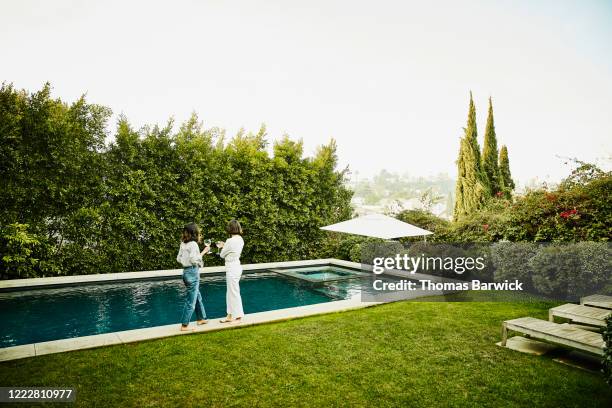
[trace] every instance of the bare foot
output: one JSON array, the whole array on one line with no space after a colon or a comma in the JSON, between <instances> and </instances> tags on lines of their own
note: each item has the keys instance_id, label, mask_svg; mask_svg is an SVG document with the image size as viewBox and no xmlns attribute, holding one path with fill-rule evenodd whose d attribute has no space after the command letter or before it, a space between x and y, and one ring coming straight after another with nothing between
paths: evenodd
<instances>
[{"instance_id":1,"label":"bare foot","mask_svg":"<svg viewBox=\"0 0 612 408\"><path fill-rule=\"evenodd\" d=\"M200 320L198 320L197 323L197 325L203 325L208 323L208 320L204 319Z\"/></svg>"},{"instance_id":2,"label":"bare foot","mask_svg":"<svg viewBox=\"0 0 612 408\"><path fill-rule=\"evenodd\" d=\"M189 326L185 326L181 325L180 331L194 331L194 329L193 328L189 328Z\"/></svg>"}]
</instances>

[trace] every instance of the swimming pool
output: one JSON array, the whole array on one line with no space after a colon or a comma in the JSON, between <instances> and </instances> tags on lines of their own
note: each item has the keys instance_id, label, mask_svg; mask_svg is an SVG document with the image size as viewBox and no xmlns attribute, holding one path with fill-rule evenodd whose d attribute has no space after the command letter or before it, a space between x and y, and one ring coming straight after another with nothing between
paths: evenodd
<instances>
[{"instance_id":1,"label":"swimming pool","mask_svg":"<svg viewBox=\"0 0 612 408\"><path fill-rule=\"evenodd\" d=\"M145 280L114 283L94 283L60 287L0 293L0 348L32 343L171 324L179 322L184 291L184 286L179 276L169 279ZM353 279L327 282L312 282L296 279L268 270L264 270L253 273L245 273L240 281L245 314L321 303L350 298L360 293L362 279L357 276ZM225 275L203 275L200 287L208 317L217 318L225 315Z\"/></svg>"},{"instance_id":2,"label":"swimming pool","mask_svg":"<svg viewBox=\"0 0 612 408\"><path fill-rule=\"evenodd\" d=\"M328 265L328 266L303 267L279 269L272 269L272 271L291 278L300 279L308 282L317 283L322 283L334 281L348 280L352 279L369 277L370 275L360 271Z\"/></svg>"}]
</instances>

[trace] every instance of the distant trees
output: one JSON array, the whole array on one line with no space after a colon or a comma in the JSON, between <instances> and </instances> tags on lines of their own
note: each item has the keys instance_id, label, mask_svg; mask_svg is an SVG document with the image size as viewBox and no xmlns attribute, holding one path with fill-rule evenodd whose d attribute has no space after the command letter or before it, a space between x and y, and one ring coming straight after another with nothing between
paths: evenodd
<instances>
[{"instance_id":1,"label":"distant trees","mask_svg":"<svg viewBox=\"0 0 612 408\"><path fill-rule=\"evenodd\" d=\"M503 146L502 151L498 153L492 102L489 97L489 107L482 154L480 150L477 136L476 111L471 91L470 98L467 124L464 130L464 135L461 139L457 163L458 172L457 176L454 207L453 218L458 220L473 213L484 206L489 198L496 196L509 196L514 187L510 172L507 148Z\"/></svg>"},{"instance_id":2,"label":"distant trees","mask_svg":"<svg viewBox=\"0 0 612 408\"><path fill-rule=\"evenodd\" d=\"M441 201L444 197L436 192L430 187L423 192L419 198L419 202L422 209L427 212L431 212L434 205Z\"/></svg>"},{"instance_id":3,"label":"distant trees","mask_svg":"<svg viewBox=\"0 0 612 408\"><path fill-rule=\"evenodd\" d=\"M359 198L362 203L368 205L374 205L396 201L402 202L410 200L419 201L423 204L423 195L429 191L436 196L443 195L451 195L455 187L455 178L451 179L447 174L440 174L430 177L412 177L407 174L402 174L392 173L386 170L382 170L371 178L363 177L353 184L354 198ZM432 204L435 205L441 201L437 197ZM449 212L452 216L452 205Z\"/></svg>"},{"instance_id":4,"label":"distant trees","mask_svg":"<svg viewBox=\"0 0 612 408\"><path fill-rule=\"evenodd\" d=\"M176 130L172 120L164 125L133 129L125 117L119 117L112 142L105 143L110 109L87 103L83 97L70 105L51 97L49 84L36 93L15 90L12 85L3 84L0 90L0 194L0 278L11 278L161 269L176 267L174 259L181 227L188 222L197 221L207 238L224 239L226 221L237 217L244 225L246 243L243 257L246 262L255 262L316 257L326 235L318 227L349 218L351 193L344 185L345 171L338 171L335 141L320 147L313 157L304 157L302 143L285 137L273 145L270 156L265 126L255 134L242 131L227 141L223 130L216 128L205 129L195 114ZM206 257L206 262L216 262L214 257Z\"/></svg>"}]
</instances>

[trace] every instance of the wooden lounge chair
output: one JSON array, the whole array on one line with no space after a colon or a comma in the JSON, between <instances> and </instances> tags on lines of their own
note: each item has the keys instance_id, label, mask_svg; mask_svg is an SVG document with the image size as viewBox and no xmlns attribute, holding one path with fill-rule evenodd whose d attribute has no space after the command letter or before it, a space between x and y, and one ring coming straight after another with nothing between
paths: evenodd
<instances>
[{"instance_id":1,"label":"wooden lounge chair","mask_svg":"<svg viewBox=\"0 0 612 408\"><path fill-rule=\"evenodd\" d=\"M612 309L612 296L601 295L592 295L581 298L580 303L582 305L596 307L606 309Z\"/></svg>"},{"instance_id":2,"label":"wooden lounge chair","mask_svg":"<svg viewBox=\"0 0 612 408\"><path fill-rule=\"evenodd\" d=\"M531 338L541 340L568 348L582 351L599 356L603 356L604 348L604 342L601 334L576 328L566 324L559 324L543 320L529 317L515 319L502 322L502 338L501 345L505 347L509 330L515 331L526 335Z\"/></svg>"},{"instance_id":3,"label":"wooden lounge chair","mask_svg":"<svg viewBox=\"0 0 612 408\"><path fill-rule=\"evenodd\" d=\"M565 304L560 306L549 309L549 321L554 323L554 317L559 317L568 319L573 322L601 327L606 326L605 318L611 314L612 314L612 310L573 304Z\"/></svg>"}]
</instances>

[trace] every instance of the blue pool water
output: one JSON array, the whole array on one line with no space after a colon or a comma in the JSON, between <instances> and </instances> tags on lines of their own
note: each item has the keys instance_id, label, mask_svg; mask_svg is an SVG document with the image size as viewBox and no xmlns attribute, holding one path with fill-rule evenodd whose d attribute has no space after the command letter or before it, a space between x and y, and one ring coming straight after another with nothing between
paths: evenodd
<instances>
[{"instance_id":1,"label":"blue pool water","mask_svg":"<svg viewBox=\"0 0 612 408\"><path fill-rule=\"evenodd\" d=\"M0 348L24 344L140 328L178 323L180 319L184 288L181 277L163 280L94 284L15 292L0 293ZM293 279L271 272L243 274L240 284L245 313L251 313L306 305L344 299L359 293L360 281L331 282L327 284L319 285ZM200 287L208 317L217 318L225 315L225 276L204 276Z\"/></svg>"},{"instance_id":2,"label":"blue pool water","mask_svg":"<svg viewBox=\"0 0 612 408\"><path fill-rule=\"evenodd\" d=\"M301 267L285 269L272 269L272 271L291 278L299 279L314 283L325 283L333 281L350 280L358 279L361 277L370 277L371 275L362 272L340 267L330 266L318 266L314 267Z\"/></svg>"}]
</instances>

